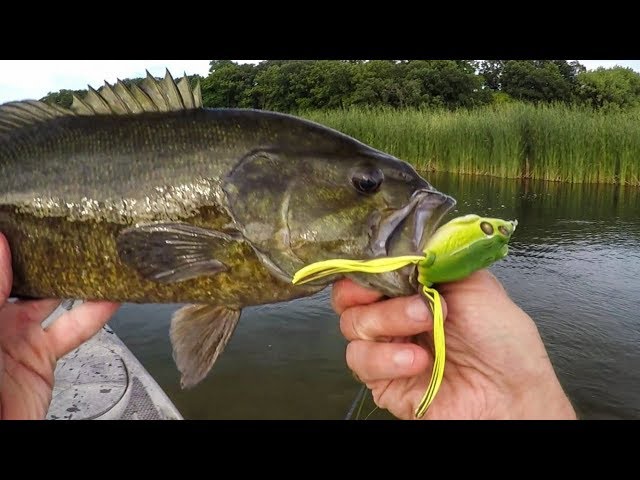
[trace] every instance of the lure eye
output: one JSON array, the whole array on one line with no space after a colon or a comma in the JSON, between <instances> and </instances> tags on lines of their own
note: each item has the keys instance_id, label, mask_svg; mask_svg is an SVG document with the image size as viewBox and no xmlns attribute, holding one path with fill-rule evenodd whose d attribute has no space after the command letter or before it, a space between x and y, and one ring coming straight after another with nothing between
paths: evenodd
<instances>
[{"instance_id":1,"label":"lure eye","mask_svg":"<svg viewBox=\"0 0 640 480\"><path fill-rule=\"evenodd\" d=\"M384 179L384 173L379 169L373 168L353 173L351 180L353 185L359 193L372 194L378 191Z\"/></svg>"},{"instance_id":2,"label":"lure eye","mask_svg":"<svg viewBox=\"0 0 640 480\"><path fill-rule=\"evenodd\" d=\"M510 232L503 226L499 226L498 229L502 235L503 234L505 236L509 236L510 234Z\"/></svg>"},{"instance_id":3,"label":"lure eye","mask_svg":"<svg viewBox=\"0 0 640 480\"><path fill-rule=\"evenodd\" d=\"M494 233L494 229L492 225L488 222L483 222L479 225L482 230L486 235L491 235Z\"/></svg>"}]
</instances>

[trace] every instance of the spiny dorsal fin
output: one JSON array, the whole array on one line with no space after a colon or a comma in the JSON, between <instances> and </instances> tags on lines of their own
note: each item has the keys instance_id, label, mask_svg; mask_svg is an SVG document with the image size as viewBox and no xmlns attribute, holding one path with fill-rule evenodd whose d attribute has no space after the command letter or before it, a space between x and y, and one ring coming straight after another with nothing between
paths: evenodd
<instances>
[{"instance_id":1,"label":"spiny dorsal fin","mask_svg":"<svg viewBox=\"0 0 640 480\"><path fill-rule=\"evenodd\" d=\"M170 110L184 110L185 106L178 88L174 80L170 74L168 70L166 70L164 79L160 82L163 95L165 95Z\"/></svg>"},{"instance_id":2,"label":"spiny dorsal fin","mask_svg":"<svg viewBox=\"0 0 640 480\"><path fill-rule=\"evenodd\" d=\"M72 102L71 109L75 114L82 115L93 115L94 113L91 107L81 99L77 96L74 93L72 97Z\"/></svg>"},{"instance_id":3,"label":"spiny dorsal fin","mask_svg":"<svg viewBox=\"0 0 640 480\"><path fill-rule=\"evenodd\" d=\"M4 133L36 123L49 120L60 116L113 114L120 115L146 112L169 111L194 109L203 108L200 81L191 89L186 74L177 84L167 69L164 79L158 81L147 71L147 76L139 86L132 84L128 86L118 79L116 84L112 87L107 81L98 91L88 85L88 92L83 98L73 95L73 100L70 110L55 105L33 100L6 103L0 106L0 133Z\"/></svg>"},{"instance_id":4,"label":"spiny dorsal fin","mask_svg":"<svg viewBox=\"0 0 640 480\"><path fill-rule=\"evenodd\" d=\"M127 114L131 113L123 99L118 95L114 91L109 83L105 81L105 85L101 87L98 91L101 97L105 100L111 111L112 111L118 114Z\"/></svg>"},{"instance_id":5,"label":"spiny dorsal fin","mask_svg":"<svg viewBox=\"0 0 640 480\"><path fill-rule=\"evenodd\" d=\"M189 82L185 72L184 77L178 82L177 87L182 97L183 102L185 108L194 108L195 106L194 97L192 92L189 86Z\"/></svg>"},{"instance_id":6,"label":"spiny dorsal fin","mask_svg":"<svg viewBox=\"0 0 640 480\"><path fill-rule=\"evenodd\" d=\"M201 91L200 81L198 79L196 86L193 91L195 107L197 108L201 108L203 107L203 103Z\"/></svg>"},{"instance_id":7,"label":"spiny dorsal fin","mask_svg":"<svg viewBox=\"0 0 640 480\"><path fill-rule=\"evenodd\" d=\"M32 100L24 100L26 101L11 102L0 105L0 133L21 128L36 123L49 120L60 116L73 115L73 112L54 105L49 105L43 102Z\"/></svg>"},{"instance_id":8,"label":"spiny dorsal fin","mask_svg":"<svg viewBox=\"0 0 640 480\"><path fill-rule=\"evenodd\" d=\"M154 103L150 97L138 86L133 83L129 89L133 95L139 103L141 105L142 111L158 111L158 107Z\"/></svg>"},{"instance_id":9,"label":"spiny dorsal fin","mask_svg":"<svg viewBox=\"0 0 640 480\"><path fill-rule=\"evenodd\" d=\"M147 71L147 76L140 85L141 89L147 94L152 101L157 107L159 111L168 111L168 106L166 102L165 98L162 94L160 87L160 83Z\"/></svg>"},{"instance_id":10,"label":"spiny dorsal fin","mask_svg":"<svg viewBox=\"0 0 640 480\"><path fill-rule=\"evenodd\" d=\"M90 86L88 86L89 92L85 95L84 100L85 104L92 110L93 114L107 114L112 113L112 108L111 108L106 99L101 96L97 91ZM113 113L118 113L115 110Z\"/></svg>"},{"instance_id":11,"label":"spiny dorsal fin","mask_svg":"<svg viewBox=\"0 0 640 480\"><path fill-rule=\"evenodd\" d=\"M202 108L202 99L199 81L193 91L189 87L187 75L177 84L168 70L166 70L165 77L159 81L146 71L147 76L139 86L134 84L127 86L119 78L114 86L106 82L98 91L89 86L89 93L82 99L74 95L71 109L75 114L84 115L107 114L129 114L133 113L182 110Z\"/></svg>"},{"instance_id":12,"label":"spiny dorsal fin","mask_svg":"<svg viewBox=\"0 0 640 480\"><path fill-rule=\"evenodd\" d=\"M122 102L131 113L139 113L144 111L142 105L131 90L126 88L119 78L113 89L115 94L119 97Z\"/></svg>"}]
</instances>

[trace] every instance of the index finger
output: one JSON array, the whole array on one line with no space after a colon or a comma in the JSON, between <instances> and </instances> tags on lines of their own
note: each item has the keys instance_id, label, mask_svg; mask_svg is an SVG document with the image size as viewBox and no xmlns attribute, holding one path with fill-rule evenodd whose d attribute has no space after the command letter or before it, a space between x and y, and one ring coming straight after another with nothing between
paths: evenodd
<instances>
[{"instance_id":1,"label":"index finger","mask_svg":"<svg viewBox=\"0 0 640 480\"><path fill-rule=\"evenodd\" d=\"M331 304L334 310L338 315L342 315L345 310L351 307L359 305L365 305L373 303L384 297L382 293L375 290L365 288L348 279L341 279L333 285Z\"/></svg>"}]
</instances>

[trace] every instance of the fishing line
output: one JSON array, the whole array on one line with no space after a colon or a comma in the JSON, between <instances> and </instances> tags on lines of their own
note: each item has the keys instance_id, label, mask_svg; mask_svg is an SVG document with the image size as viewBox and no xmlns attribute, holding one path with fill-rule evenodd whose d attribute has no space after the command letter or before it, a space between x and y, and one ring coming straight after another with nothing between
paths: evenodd
<instances>
[{"instance_id":1,"label":"fishing line","mask_svg":"<svg viewBox=\"0 0 640 480\"><path fill-rule=\"evenodd\" d=\"M351 420L351 418L355 410L356 406L361 399L364 400L365 394L366 396L366 391L367 389L365 384L363 384L361 388L359 390L351 406L344 419L345 420Z\"/></svg>"}]
</instances>

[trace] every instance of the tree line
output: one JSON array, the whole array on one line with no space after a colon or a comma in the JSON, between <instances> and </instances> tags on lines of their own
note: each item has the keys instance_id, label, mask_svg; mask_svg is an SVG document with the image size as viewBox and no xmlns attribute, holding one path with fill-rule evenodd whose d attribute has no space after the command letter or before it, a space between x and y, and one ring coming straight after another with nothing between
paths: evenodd
<instances>
[{"instance_id":1,"label":"tree line","mask_svg":"<svg viewBox=\"0 0 640 480\"><path fill-rule=\"evenodd\" d=\"M239 64L229 60L212 60L207 77L190 76L190 82L200 81L204 106L215 108L252 108L294 113L311 110L385 107L395 109L448 109L471 108L493 104L518 101L529 103L558 103L610 110L626 110L640 105L640 75L631 69L622 67L604 68L589 71L577 61L557 60L323 60L269 60L254 64ZM62 90L50 93L42 99L69 108L73 94L83 95L87 90ZM126 79L124 83L139 83L143 78Z\"/></svg>"}]
</instances>

